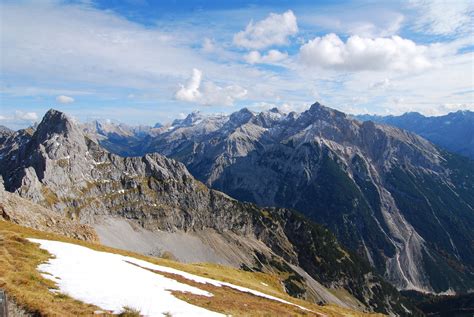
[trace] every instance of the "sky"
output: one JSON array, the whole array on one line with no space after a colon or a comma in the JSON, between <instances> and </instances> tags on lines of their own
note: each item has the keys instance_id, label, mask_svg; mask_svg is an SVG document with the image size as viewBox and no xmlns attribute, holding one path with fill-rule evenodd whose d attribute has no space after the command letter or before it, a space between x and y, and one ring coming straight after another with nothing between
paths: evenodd
<instances>
[{"instance_id":1,"label":"sky","mask_svg":"<svg viewBox=\"0 0 474 317\"><path fill-rule=\"evenodd\" d=\"M61 110L81 120L108 119L133 124L167 123L197 109L205 113L230 113L245 107L257 111L277 107L283 111L303 111L316 101L351 114L367 113L385 115L416 111L429 115L439 115L458 110L474 110L474 2L458 0L360 1L173 1L131 0L121 1L103 0L61 1L57 0L11 1L0 0L0 124L15 129L26 127L36 121L50 108Z\"/></svg>"}]
</instances>

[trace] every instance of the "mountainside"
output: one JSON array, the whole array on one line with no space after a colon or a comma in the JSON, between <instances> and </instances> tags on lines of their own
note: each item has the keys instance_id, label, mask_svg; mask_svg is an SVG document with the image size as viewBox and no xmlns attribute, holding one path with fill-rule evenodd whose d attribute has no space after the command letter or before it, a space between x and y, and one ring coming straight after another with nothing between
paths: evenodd
<instances>
[{"instance_id":1,"label":"mountainside","mask_svg":"<svg viewBox=\"0 0 474 317\"><path fill-rule=\"evenodd\" d=\"M129 230L142 239L152 239L160 234L167 234L166 239L183 239L179 245L167 250L149 248L141 251L145 253L154 254L186 247L186 242L192 241L205 250L198 261L213 261L243 268L247 270L272 272L280 276L287 292L292 295L314 301L331 302L342 306L360 309L366 307L374 311L407 314L406 308L412 309L399 295L396 290L370 270L370 266L357 256L343 249L329 231L307 220L291 210L280 208L259 208L252 204L239 202L219 192L209 189L191 176L183 164L157 154L151 154L140 157L123 157L110 153L86 136L81 128L61 112L50 110L35 130L17 132L2 142L0 168L6 189L54 210L67 217L91 224L98 229L99 238L125 244L131 249L138 249L131 236L124 235L123 226L132 226L135 230ZM335 296L328 288L333 288L344 295ZM249 115L245 114L234 118L239 121Z\"/></svg>"},{"instance_id":2,"label":"mountainside","mask_svg":"<svg viewBox=\"0 0 474 317\"><path fill-rule=\"evenodd\" d=\"M9 316L31 317L36 316L108 316L112 315L127 316L161 316L165 315L180 316L267 316L312 316L343 317L383 316L379 314L361 312L330 304L320 305L290 297L281 286L281 282L276 275L254 272L208 263L185 264L167 259L146 256L85 241L68 238L63 235L47 233L0 220L0 287L7 295L6 304Z\"/></svg>"},{"instance_id":3,"label":"mountainside","mask_svg":"<svg viewBox=\"0 0 474 317\"><path fill-rule=\"evenodd\" d=\"M245 108L214 124L205 118L187 125L173 126L152 138L143 151L158 152L183 162L194 176L213 188L220 190L239 200L254 202L262 206L276 206L296 209L311 219L328 226L345 245L367 259L382 274L399 288L433 292L466 292L474 288L474 162L459 156L442 151L426 140L416 135L394 127L354 120L342 113L316 103L308 110L300 114L295 113L283 114L276 109L255 114Z\"/></svg>"},{"instance_id":4,"label":"mountainside","mask_svg":"<svg viewBox=\"0 0 474 317\"><path fill-rule=\"evenodd\" d=\"M398 127L418 134L430 141L452 152L460 154L474 159L474 112L470 111L457 111L446 115L433 117L427 117L415 112L407 113L400 116L392 116L360 115L355 118L364 121L372 121L378 123L382 123Z\"/></svg>"}]
</instances>

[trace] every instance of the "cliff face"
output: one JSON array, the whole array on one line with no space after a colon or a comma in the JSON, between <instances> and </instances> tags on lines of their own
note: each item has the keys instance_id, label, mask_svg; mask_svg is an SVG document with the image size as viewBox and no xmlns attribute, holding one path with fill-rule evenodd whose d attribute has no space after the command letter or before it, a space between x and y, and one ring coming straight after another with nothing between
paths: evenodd
<instances>
[{"instance_id":1,"label":"cliff face","mask_svg":"<svg viewBox=\"0 0 474 317\"><path fill-rule=\"evenodd\" d=\"M308 110L300 114L282 114L275 109L257 114L244 109L218 121L204 118L170 127L143 143L142 152L156 151L183 162L194 176L211 187L222 191L237 199L256 203L261 206L275 206L296 209L311 219L328 226L343 244L368 260L382 274L399 288L435 292L466 292L474 286L474 233L470 228L474 227L474 162L444 151L419 136L398 128L354 120L342 113L316 103Z\"/></svg>"},{"instance_id":2,"label":"cliff face","mask_svg":"<svg viewBox=\"0 0 474 317\"><path fill-rule=\"evenodd\" d=\"M91 226L79 223L62 216L55 212L41 206L21 197L17 194L8 192L4 190L2 181L0 183L0 220L8 221L23 226L47 232L55 233L76 239L95 242L99 241L98 235Z\"/></svg>"},{"instance_id":3,"label":"cliff face","mask_svg":"<svg viewBox=\"0 0 474 317\"><path fill-rule=\"evenodd\" d=\"M283 276L285 288L291 295L382 312L405 312L402 306L403 301L396 290L371 271L369 265L355 255L344 250L329 231L308 221L294 212L286 209L262 209L252 204L239 202L218 191L210 190L202 183L194 179L183 164L155 153L139 157L123 157L110 153L86 136L78 125L61 112L50 110L35 131L28 134L21 132L11 136L2 144L0 170L5 182L6 189L51 209L68 218L95 225L105 220L122 219L151 233L168 232L179 232L192 234L213 250L217 256L245 269L269 271ZM352 301L343 300L331 294L326 288L344 288L354 297ZM119 240L128 240L125 236L120 237L120 232L114 232Z\"/></svg>"}]
</instances>

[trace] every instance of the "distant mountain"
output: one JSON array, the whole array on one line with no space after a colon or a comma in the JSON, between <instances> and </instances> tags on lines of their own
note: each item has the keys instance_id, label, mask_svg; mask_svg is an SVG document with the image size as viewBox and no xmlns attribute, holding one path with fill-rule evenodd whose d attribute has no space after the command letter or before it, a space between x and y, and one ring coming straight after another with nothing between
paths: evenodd
<instances>
[{"instance_id":1,"label":"distant mountain","mask_svg":"<svg viewBox=\"0 0 474 317\"><path fill-rule=\"evenodd\" d=\"M418 134L430 141L452 152L460 154L474 159L474 111L461 111L453 112L443 116L427 117L415 112L406 113L400 116L359 115L354 117L363 121L370 121L392 125Z\"/></svg>"},{"instance_id":2,"label":"distant mountain","mask_svg":"<svg viewBox=\"0 0 474 317\"><path fill-rule=\"evenodd\" d=\"M183 164L155 153L139 157L121 157L105 150L84 132L84 127L78 125L61 112L50 110L36 129L16 132L0 144L0 171L7 190L49 208L66 217L92 225L103 243L148 254L160 255L171 251L179 260L197 262L210 261L235 266L247 270L268 272L279 275L288 294L315 302L322 301L348 307L402 315L410 315L416 313L394 288L373 271L368 263L353 253L341 247L334 236L326 229L307 220L296 212L282 208L259 208L253 204L239 202L218 191L208 189L205 185L194 179ZM240 124L254 114L244 111L231 117L230 125ZM96 132L107 136L106 127L96 127ZM116 127L108 127L107 131L117 132ZM120 134L127 133L121 129Z\"/></svg>"},{"instance_id":3,"label":"distant mountain","mask_svg":"<svg viewBox=\"0 0 474 317\"><path fill-rule=\"evenodd\" d=\"M216 118L201 117L195 121L195 115L175 124L151 138L140 148L144 152L158 152L183 162L194 176L208 185L240 200L254 202L262 206L275 206L296 209L311 219L329 227L345 245L367 259L382 274L399 288L433 292L466 292L474 286L474 162L444 151L417 135L394 127L355 120L342 113L316 103L306 112L284 114L275 109L259 113L243 109L228 116Z\"/></svg>"},{"instance_id":4,"label":"distant mountain","mask_svg":"<svg viewBox=\"0 0 474 317\"><path fill-rule=\"evenodd\" d=\"M96 120L91 122L79 125L86 135L93 140L99 142L104 146L110 149L115 153L124 156L140 156L144 154L142 150L143 145L147 143L147 139L154 136L159 133L162 126L158 122L154 127L146 126L132 126L122 123L118 123L107 120Z\"/></svg>"}]
</instances>

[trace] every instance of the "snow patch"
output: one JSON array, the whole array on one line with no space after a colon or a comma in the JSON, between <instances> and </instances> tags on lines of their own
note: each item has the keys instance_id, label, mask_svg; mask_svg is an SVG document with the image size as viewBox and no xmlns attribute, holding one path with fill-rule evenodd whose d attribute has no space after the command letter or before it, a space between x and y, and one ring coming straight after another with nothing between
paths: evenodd
<instances>
[{"instance_id":1,"label":"snow patch","mask_svg":"<svg viewBox=\"0 0 474 317\"><path fill-rule=\"evenodd\" d=\"M173 296L170 291L187 292L198 295L211 297L212 294L197 288L184 284L129 263L131 258L115 254L95 251L85 247L63 242L35 239L28 239L32 242L39 243L41 248L56 256L46 263L38 266L38 270L43 272L43 277L54 281L58 286L61 293L65 293L74 298L97 306L103 309L119 313L126 306L139 310L145 316L161 316L165 313L170 313L174 316L223 316L223 315L192 305Z\"/></svg>"},{"instance_id":2,"label":"snow patch","mask_svg":"<svg viewBox=\"0 0 474 317\"><path fill-rule=\"evenodd\" d=\"M168 312L175 316L221 316L223 315L187 303L174 297L170 291L181 291L209 297L213 295L196 287L190 286L152 272L150 270L178 275L186 279L203 284L210 284L217 287L227 286L236 290L283 303L295 306L306 311L309 311L304 307L270 295L244 287L199 276L168 267L158 265L131 257L97 251L70 243L37 239L28 239L32 242L39 243L41 248L56 256L38 267L38 271L45 272L43 276L56 282L60 291L80 300L117 313L121 311L124 306L132 307L149 316L156 316Z\"/></svg>"}]
</instances>

